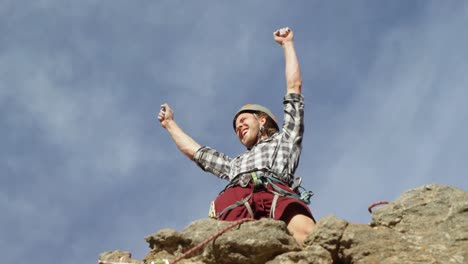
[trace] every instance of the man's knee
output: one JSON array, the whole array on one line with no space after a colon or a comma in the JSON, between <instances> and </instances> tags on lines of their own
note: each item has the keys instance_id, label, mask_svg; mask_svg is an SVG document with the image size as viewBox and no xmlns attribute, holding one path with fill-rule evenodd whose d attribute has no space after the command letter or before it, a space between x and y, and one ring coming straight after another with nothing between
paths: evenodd
<instances>
[{"instance_id":1,"label":"man's knee","mask_svg":"<svg viewBox=\"0 0 468 264\"><path fill-rule=\"evenodd\" d=\"M298 243L298 244L303 245L303 243L306 238L309 234L314 228L315 227L315 223L312 218L309 217L305 215L300 214L296 214L298 215L293 216L287 225L288 230L293 236Z\"/></svg>"},{"instance_id":2,"label":"man's knee","mask_svg":"<svg viewBox=\"0 0 468 264\"><path fill-rule=\"evenodd\" d=\"M288 229L291 231L295 233L299 233L307 235L308 234L312 231L315 226L315 222L308 216L302 214L298 214L294 216L293 216L287 224Z\"/></svg>"}]
</instances>

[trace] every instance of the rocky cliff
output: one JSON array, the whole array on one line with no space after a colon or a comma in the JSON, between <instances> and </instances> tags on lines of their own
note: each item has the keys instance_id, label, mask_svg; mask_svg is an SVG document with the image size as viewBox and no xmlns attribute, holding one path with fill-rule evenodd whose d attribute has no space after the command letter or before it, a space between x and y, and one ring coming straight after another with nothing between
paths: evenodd
<instances>
[{"instance_id":1,"label":"rocky cliff","mask_svg":"<svg viewBox=\"0 0 468 264\"><path fill-rule=\"evenodd\" d=\"M370 224L351 223L332 215L321 219L305 241L304 247L299 246L288 232L284 222L265 219L236 224L199 249L179 261L177 257L233 223L205 219L194 222L181 232L169 229L162 230L145 238L151 250L142 261L133 260L129 254L121 251L110 251L99 255L99 263L107 264L120 263L136 263L140 264L163 263L165 259L179 263L261 263L273 264L286 263L461 263L468 263L468 192L452 187L433 184L410 190L389 204L378 208L372 214L372 220Z\"/></svg>"}]
</instances>

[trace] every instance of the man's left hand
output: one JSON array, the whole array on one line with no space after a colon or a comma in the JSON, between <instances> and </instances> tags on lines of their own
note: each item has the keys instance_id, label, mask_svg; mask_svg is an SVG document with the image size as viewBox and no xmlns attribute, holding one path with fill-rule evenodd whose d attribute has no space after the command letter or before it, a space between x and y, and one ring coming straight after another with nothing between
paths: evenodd
<instances>
[{"instance_id":1,"label":"man's left hand","mask_svg":"<svg viewBox=\"0 0 468 264\"><path fill-rule=\"evenodd\" d=\"M289 27L285 27L277 30L273 33L274 39L276 42L282 46L284 45L284 43L291 41L292 43L293 39L293 32Z\"/></svg>"}]
</instances>

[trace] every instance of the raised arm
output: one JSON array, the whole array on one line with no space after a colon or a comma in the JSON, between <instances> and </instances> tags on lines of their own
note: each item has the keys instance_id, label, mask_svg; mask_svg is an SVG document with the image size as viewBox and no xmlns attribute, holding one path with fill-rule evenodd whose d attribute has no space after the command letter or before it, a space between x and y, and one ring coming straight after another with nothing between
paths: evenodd
<instances>
[{"instance_id":1,"label":"raised arm","mask_svg":"<svg viewBox=\"0 0 468 264\"><path fill-rule=\"evenodd\" d=\"M294 45L293 35L293 31L288 27L277 30L273 33L274 39L277 43L281 45L284 51L285 61L285 72L287 87L287 94L291 93L295 93L300 94L302 85L302 78L299 64Z\"/></svg>"},{"instance_id":2,"label":"raised arm","mask_svg":"<svg viewBox=\"0 0 468 264\"><path fill-rule=\"evenodd\" d=\"M166 129L181 152L189 158L193 160L195 152L201 147L198 143L183 131L178 125L173 118L174 114L172 110L168 104L163 104L160 111L158 115L158 119L163 127Z\"/></svg>"}]
</instances>

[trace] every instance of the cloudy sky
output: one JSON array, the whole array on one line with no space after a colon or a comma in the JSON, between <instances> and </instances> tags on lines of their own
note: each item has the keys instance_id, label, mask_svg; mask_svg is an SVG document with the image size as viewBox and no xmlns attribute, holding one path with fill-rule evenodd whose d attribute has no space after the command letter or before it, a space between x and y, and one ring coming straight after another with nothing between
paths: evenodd
<instances>
[{"instance_id":1,"label":"cloudy sky","mask_svg":"<svg viewBox=\"0 0 468 264\"><path fill-rule=\"evenodd\" d=\"M366 206L378 200L395 200L403 191L433 182L468 190L468 106L466 102L468 95L468 3L463 1L286 1L279 3L263 1L144 1L104 0L100 1L4 0L0 4L0 254L3 263L21 263L33 261L37 264L63 263L70 264L95 263L100 252L117 249L130 250L140 260L149 251L144 237L163 228L182 229L193 221L206 217L210 203L227 182L202 171L178 151L155 117L162 103L170 103L180 126L201 144L211 146L233 157L245 151L232 132L232 115L244 103L258 103L268 106L280 117L285 89L283 52L271 36L278 27L289 26L294 30L296 47L303 73L303 91L306 105L304 149L297 175L304 177L304 186L315 193L310 206L317 220L331 213L349 221L365 223L371 221Z\"/></svg>"}]
</instances>

